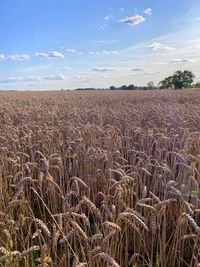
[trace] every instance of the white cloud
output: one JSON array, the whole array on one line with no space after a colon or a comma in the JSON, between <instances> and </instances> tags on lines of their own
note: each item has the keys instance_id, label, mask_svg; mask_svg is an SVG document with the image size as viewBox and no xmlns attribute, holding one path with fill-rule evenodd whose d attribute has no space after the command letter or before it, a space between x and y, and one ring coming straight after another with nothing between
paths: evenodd
<instances>
[{"instance_id":1,"label":"white cloud","mask_svg":"<svg viewBox=\"0 0 200 267\"><path fill-rule=\"evenodd\" d=\"M130 71L136 72L139 72L144 70L144 69L139 67L138 68L134 68Z\"/></svg>"},{"instance_id":2,"label":"white cloud","mask_svg":"<svg viewBox=\"0 0 200 267\"><path fill-rule=\"evenodd\" d=\"M25 54L20 54L22 55L19 54L15 54L17 55L9 55L8 58L9 59L13 61L25 61L30 59L30 56Z\"/></svg>"},{"instance_id":3,"label":"white cloud","mask_svg":"<svg viewBox=\"0 0 200 267\"><path fill-rule=\"evenodd\" d=\"M153 65L165 65L169 63L161 62L154 62L150 64Z\"/></svg>"},{"instance_id":4,"label":"white cloud","mask_svg":"<svg viewBox=\"0 0 200 267\"><path fill-rule=\"evenodd\" d=\"M107 25L109 24L105 23L104 24L99 26L95 26L95 28L99 31L103 31L109 26Z\"/></svg>"},{"instance_id":5,"label":"white cloud","mask_svg":"<svg viewBox=\"0 0 200 267\"><path fill-rule=\"evenodd\" d=\"M82 75L84 76L80 75L74 75L73 77L74 79L79 81L80 82L85 82L83 83L88 82L89 83L90 82L94 79L88 76Z\"/></svg>"},{"instance_id":6,"label":"white cloud","mask_svg":"<svg viewBox=\"0 0 200 267\"><path fill-rule=\"evenodd\" d=\"M30 82L35 81L40 81L41 79L40 77L32 76L28 77L22 78L21 77L13 78L0 79L0 83L12 83L19 82L30 81L28 82L32 81Z\"/></svg>"},{"instance_id":7,"label":"white cloud","mask_svg":"<svg viewBox=\"0 0 200 267\"><path fill-rule=\"evenodd\" d=\"M102 67L103 68L99 67L94 67L90 69L95 72L108 72L118 70L116 68Z\"/></svg>"},{"instance_id":8,"label":"white cloud","mask_svg":"<svg viewBox=\"0 0 200 267\"><path fill-rule=\"evenodd\" d=\"M131 25L133 25L133 26L141 23L145 21L146 19L143 17L139 15L135 15L135 16L128 18L120 20L120 23Z\"/></svg>"},{"instance_id":9,"label":"white cloud","mask_svg":"<svg viewBox=\"0 0 200 267\"><path fill-rule=\"evenodd\" d=\"M104 19L105 21L106 19L106 21L111 19L111 16L107 15L109 16L105 16Z\"/></svg>"},{"instance_id":10,"label":"white cloud","mask_svg":"<svg viewBox=\"0 0 200 267\"><path fill-rule=\"evenodd\" d=\"M4 83L2 84L7 83L13 83L17 81L19 81L19 79L17 78L7 78L5 79L0 79L0 83Z\"/></svg>"},{"instance_id":11,"label":"white cloud","mask_svg":"<svg viewBox=\"0 0 200 267\"><path fill-rule=\"evenodd\" d=\"M152 9L150 8L148 8L144 10L144 13L149 14L147 15L152 15Z\"/></svg>"},{"instance_id":12,"label":"white cloud","mask_svg":"<svg viewBox=\"0 0 200 267\"><path fill-rule=\"evenodd\" d=\"M50 58L48 59L55 58L64 58L64 55L61 53L56 51L52 51L47 53L45 52L38 52L34 54L39 57Z\"/></svg>"},{"instance_id":13,"label":"white cloud","mask_svg":"<svg viewBox=\"0 0 200 267\"><path fill-rule=\"evenodd\" d=\"M144 72L136 73L133 75L140 76L145 76L152 75L156 75L160 73L159 71L155 72Z\"/></svg>"},{"instance_id":14,"label":"white cloud","mask_svg":"<svg viewBox=\"0 0 200 267\"><path fill-rule=\"evenodd\" d=\"M113 55L117 55L118 53L118 51L114 50L115 51L110 51L105 50L101 51L90 51L88 52L90 56L91 55L107 55L105 56Z\"/></svg>"},{"instance_id":15,"label":"white cloud","mask_svg":"<svg viewBox=\"0 0 200 267\"><path fill-rule=\"evenodd\" d=\"M55 74L57 75L50 75L46 77L43 78L43 80L57 81L58 80L66 80L66 77L65 76L60 74Z\"/></svg>"},{"instance_id":16,"label":"white cloud","mask_svg":"<svg viewBox=\"0 0 200 267\"><path fill-rule=\"evenodd\" d=\"M35 82L47 80L50 81L66 80L66 77L62 75L48 75L50 76L42 77L36 76L20 77L12 78L0 79L0 83L3 84L9 83L24 82Z\"/></svg>"},{"instance_id":17,"label":"white cloud","mask_svg":"<svg viewBox=\"0 0 200 267\"><path fill-rule=\"evenodd\" d=\"M64 69L68 70L72 70L71 69L69 66L65 66Z\"/></svg>"},{"instance_id":18,"label":"white cloud","mask_svg":"<svg viewBox=\"0 0 200 267\"><path fill-rule=\"evenodd\" d=\"M117 55L118 53L118 51L111 51L111 54L113 54Z\"/></svg>"},{"instance_id":19,"label":"white cloud","mask_svg":"<svg viewBox=\"0 0 200 267\"><path fill-rule=\"evenodd\" d=\"M26 81L30 82L35 81L41 81L41 78L38 76L31 76L29 77L23 78L19 81Z\"/></svg>"},{"instance_id":20,"label":"white cloud","mask_svg":"<svg viewBox=\"0 0 200 267\"><path fill-rule=\"evenodd\" d=\"M200 21L200 17L195 17L197 18L193 18L194 21Z\"/></svg>"},{"instance_id":21,"label":"white cloud","mask_svg":"<svg viewBox=\"0 0 200 267\"><path fill-rule=\"evenodd\" d=\"M181 58L183 59L172 59L174 60L170 61L170 64L185 63L194 63L200 61L198 60L191 59L185 58Z\"/></svg>"},{"instance_id":22,"label":"white cloud","mask_svg":"<svg viewBox=\"0 0 200 267\"><path fill-rule=\"evenodd\" d=\"M111 54L110 53L109 51L102 51L102 54L107 55Z\"/></svg>"},{"instance_id":23,"label":"white cloud","mask_svg":"<svg viewBox=\"0 0 200 267\"><path fill-rule=\"evenodd\" d=\"M0 54L0 61L2 61L6 60L6 58L4 54Z\"/></svg>"},{"instance_id":24,"label":"white cloud","mask_svg":"<svg viewBox=\"0 0 200 267\"><path fill-rule=\"evenodd\" d=\"M72 53L76 53L77 52L76 49L72 48L70 48L66 49L67 52Z\"/></svg>"},{"instance_id":25,"label":"white cloud","mask_svg":"<svg viewBox=\"0 0 200 267\"><path fill-rule=\"evenodd\" d=\"M175 49L175 48L167 46L164 45L158 42L156 42L149 46L149 48L153 50L155 50L153 51L159 50L162 49L160 50L165 50L174 51Z\"/></svg>"},{"instance_id":26,"label":"white cloud","mask_svg":"<svg viewBox=\"0 0 200 267\"><path fill-rule=\"evenodd\" d=\"M105 44L116 43L119 41L115 40L96 40L95 43Z\"/></svg>"},{"instance_id":27,"label":"white cloud","mask_svg":"<svg viewBox=\"0 0 200 267\"><path fill-rule=\"evenodd\" d=\"M48 53L40 52L36 52L35 55L39 57L46 57L47 58L48 57Z\"/></svg>"},{"instance_id":28,"label":"white cloud","mask_svg":"<svg viewBox=\"0 0 200 267\"><path fill-rule=\"evenodd\" d=\"M141 75L147 76L148 75L156 75L161 73L158 71L156 72L145 72Z\"/></svg>"},{"instance_id":29,"label":"white cloud","mask_svg":"<svg viewBox=\"0 0 200 267\"><path fill-rule=\"evenodd\" d=\"M62 53L55 51L51 51L53 52L49 52L48 55L49 58L64 58L64 55Z\"/></svg>"}]
</instances>

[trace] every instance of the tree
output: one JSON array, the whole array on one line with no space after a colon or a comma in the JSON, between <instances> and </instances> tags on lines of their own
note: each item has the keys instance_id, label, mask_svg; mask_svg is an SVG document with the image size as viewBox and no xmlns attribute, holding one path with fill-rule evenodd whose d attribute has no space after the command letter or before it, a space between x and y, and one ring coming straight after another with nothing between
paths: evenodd
<instances>
[{"instance_id":1,"label":"tree","mask_svg":"<svg viewBox=\"0 0 200 267\"><path fill-rule=\"evenodd\" d=\"M110 86L110 90L115 90L118 89L114 86Z\"/></svg>"},{"instance_id":2,"label":"tree","mask_svg":"<svg viewBox=\"0 0 200 267\"><path fill-rule=\"evenodd\" d=\"M131 86L130 84L127 88L127 90L135 90L135 86L131 84Z\"/></svg>"},{"instance_id":3,"label":"tree","mask_svg":"<svg viewBox=\"0 0 200 267\"><path fill-rule=\"evenodd\" d=\"M127 90L128 89L127 85L124 85L119 88L121 90Z\"/></svg>"},{"instance_id":4,"label":"tree","mask_svg":"<svg viewBox=\"0 0 200 267\"><path fill-rule=\"evenodd\" d=\"M195 82L197 83L192 86L195 88L200 88L200 82Z\"/></svg>"},{"instance_id":5,"label":"tree","mask_svg":"<svg viewBox=\"0 0 200 267\"><path fill-rule=\"evenodd\" d=\"M166 78L159 83L160 84L160 88L163 89L167 89L171 87L173 87L172 80L172 76L170 76Z\"/></svg>"},{"instance_id":6,"label":"tree","mask_svg":"<svg viewBox=\"0 0 200 267\"><path fill-rule=\"evenodd\" d=\"M151 81L147 83L147 86L148 90L153 90L155 88L154 83L155 82Z\"/></svg>"},{"instance_id":7,"label":"tree","mask_svg":"<svg viewBox=\"0 0 200 267\"><path fill-rule=\"evenodd\" d=\"M193 82L194 78L195 78L194 74L190 71L186 70L182 71L178 70L173 75L166 78L162 81L160 83L161 88L167 88L174 87L176 89L180 89L188 87L190 87Z\"/></svg>"}]
</instances>

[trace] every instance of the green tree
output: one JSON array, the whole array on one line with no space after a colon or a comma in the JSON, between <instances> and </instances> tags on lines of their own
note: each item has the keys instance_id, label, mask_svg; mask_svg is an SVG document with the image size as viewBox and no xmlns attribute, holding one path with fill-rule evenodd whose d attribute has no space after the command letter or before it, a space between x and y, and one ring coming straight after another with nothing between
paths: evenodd
<instances>
[{"instance_id":1,"label":"green tree","mask_svg":"<svg viewBox=\"0 0 200 267\"><path fill-rule=\"evenodd\" d=\"M115 90L118 89L114 86L110 86L110 90Z\"/></svg>"},{"instance_id":2,"label":"green tree","mask_svg":"<svg viewBox=\"0 0 200 267\"><path fill-rule=\"evenodd\" d=\"M173 87L172 80L172 76L170 76L166 78L159 83L160 84L160 88L163 89L167 89Z\"/></svg>"},{"instance_id":3,"label":"green tree","mask_svg":"<svg viewBox=\"0 0 200 267\"><path fill-rule=\"evenodd\" d=\"M187 70L182 71L178 70L173 75L166 78L162 81L160 83L161 88L167 88L174 87L176 89L180 89L190 87L193 82L193 81L195 77L193 73L191 71Z\"/></svg>"},{"instance_id":4,"label":"green tree","mask_svg":"<svg viewBox=\"0 0 200 267\"><path fill-rule=\"evenodd\" d=\"M124 85L120 87L119 90L127 90L128 89L127 85Z\"/></svg>"},{"instance_id":5,"label":"green tree","mask_svg":"<svg viewBox=\"0 0 200 267\"><path fill-rule=\"evenodd\" d=\"M200 82L196 82L193 86L195 88L200 88Z\"/></svg>"}]
</instances>

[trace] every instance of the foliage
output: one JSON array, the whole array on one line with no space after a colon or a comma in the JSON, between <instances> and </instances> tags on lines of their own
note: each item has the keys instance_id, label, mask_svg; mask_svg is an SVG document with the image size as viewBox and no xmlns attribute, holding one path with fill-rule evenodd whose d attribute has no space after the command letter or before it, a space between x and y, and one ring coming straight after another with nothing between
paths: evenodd
<instances>
[{"instance_id":1,"label":"foliage","mask_svg":"<svg viewBox=\"0 0 200 267\"><path fill-rule=\"evenodd\" d=\"M193 86L193 88L200 88L200 82L196 82Z\"/></svg>"},{"instance_id":2,"label":"foliage","mask_svg":"<svg viewBox=\"0 0 200 267\"><path fill-rule=\"evenodd\" d=\"M128 85L123 85L119 87L112 86L108 89L113 90L153 90L158 89L154 84L153 82L149 82L148 84L147 82L147 86L134 86L136 85L131 84L127 86Z\"/></svg>"},{"instance_id":3,"label":"foliage","mask_svg":"<svg viewBox=\"0 0 200 267\"><path fill-rule=\"evenodd\" d=\"M151 81L147 83L147 87L149 90L153 90L155 87L154 83L155 82Z\"/></svg>"},{"instance_id":4,"label":"foliage","mask_svg":"<svg viewBox=\"0 0 200 267\"><path fill-rule=\"evenodd\" d=\"M190 71L186 70L182 71L178 70L173 75L166 78L160 82L160 86L162 89L169 88L181 89L184 88L189 88L193 82L194 77L195 78L194 74Z\"/></svg>"}]
</instances>

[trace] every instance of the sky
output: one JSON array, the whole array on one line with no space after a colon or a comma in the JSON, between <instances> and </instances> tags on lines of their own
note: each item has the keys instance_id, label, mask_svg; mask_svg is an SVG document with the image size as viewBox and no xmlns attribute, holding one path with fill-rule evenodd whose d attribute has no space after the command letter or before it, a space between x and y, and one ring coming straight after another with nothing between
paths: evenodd
<instances>
[{"instance_id":1,"label":"sky","mask_svg":"<svg viewBox=\"0 0 200 267\"><path fill-rule=\"evenodd\" d=\"M1 15L0 22L0 90L50 90L71 89L87 87L106 88L112 85L117 86L132 84L139 85L146 85L150 80L157 84L167 76L173 74L174 71L187 69L193 71L196 77L196 81L200 80L200 1L195 0L85 0L8 0L0 2Z\"/></svg>"}]
</instances>

